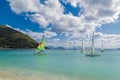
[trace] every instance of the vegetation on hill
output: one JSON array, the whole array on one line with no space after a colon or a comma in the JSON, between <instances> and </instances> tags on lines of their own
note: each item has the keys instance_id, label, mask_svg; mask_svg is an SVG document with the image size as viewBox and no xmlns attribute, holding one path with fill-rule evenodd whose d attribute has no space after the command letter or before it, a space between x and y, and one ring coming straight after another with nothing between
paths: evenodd
<instances>
[{"instance_id":1,"label":"vegetation on hill","mask_svg":"<svg viewBox=\"0 0 120 80\"><path fill-rule=\"evenodd\" d=\"M39 44L37 42L28 36L18 31L11 28L7 27L3 25L0 25L0 48L34 48Z\"/></svg>"}]
</instances>

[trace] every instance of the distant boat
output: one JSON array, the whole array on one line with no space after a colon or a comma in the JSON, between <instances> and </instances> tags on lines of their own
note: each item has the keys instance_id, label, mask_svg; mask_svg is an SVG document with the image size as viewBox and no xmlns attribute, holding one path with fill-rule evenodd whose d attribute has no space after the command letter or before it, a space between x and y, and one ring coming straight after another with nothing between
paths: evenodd
<instances>
[{"instance_id":1,"label":"distant boat","mask_svg":"<svg viewBox=\"0 0 120 80\"><path fill-rule=\"evenodd\" d=\"M103 42L102 40L101 51L102 52L104 52Z\"/></svg>"},{"instance_id":2,"label":"distant boat","mask_svg":"<svg viewBox=\"0 0 120 80\"><path fill-rule=\"evenodd\" d=\"M44 34L42 38L42 39L37 48L36 49L35 54L37 54L44 55L45 53L44 54L45 48L45 41Z\"/></svg>"},{"instance_id":3,"label":"distant boat","mask_svg":"<svg viewBox=\"0 0 120 80\"><path fill-rule=\"evenodd\" d=\"M84 39L82 39L82 48L81 52L84 53Z\"/></svg>"},{"instance_id":4,"label":"distant boat","mask_svg":"<svg viewBox=\"0 0 120 80\"><path fill-rule=\"evenodd\" d=\"M91 53L90 54L86 54L86 56L91 57L95 57L100 56L100 55L94 52L94 33L93 31L92 42Z\"/></svg>"}]
</instances>

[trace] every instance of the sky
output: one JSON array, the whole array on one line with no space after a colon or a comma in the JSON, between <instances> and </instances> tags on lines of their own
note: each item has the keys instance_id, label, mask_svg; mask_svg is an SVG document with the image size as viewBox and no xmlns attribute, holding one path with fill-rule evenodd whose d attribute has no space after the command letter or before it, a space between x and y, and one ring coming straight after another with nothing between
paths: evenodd
<instances>
[{"instance_id":1,"label":"sky","mask_svg":"<svg viewBox=\"0 0 120 80\"><path fill-rule=\"evenodd\" d=\"M96 48L100 48L103 41L104 48L120 48L120 0L0 0L0 23L1 25L5 25L12 28L24 33L34 39L39 43L44 33L46 40L46 45L49 46L55 46L53 47L63 46L66 48L80 48L82 43L82 39L84 39L84 43L85 47L90 47L91 45L91 37L93 32L95 32L95 46Z\"/></svg>"}]
</instances>

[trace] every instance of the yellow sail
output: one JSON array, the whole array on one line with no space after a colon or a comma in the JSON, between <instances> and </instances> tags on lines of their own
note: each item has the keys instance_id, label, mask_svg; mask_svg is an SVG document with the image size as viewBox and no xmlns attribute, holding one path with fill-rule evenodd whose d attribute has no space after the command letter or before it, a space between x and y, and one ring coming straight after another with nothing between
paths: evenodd
<instances>
[{"instance_id":1,"label":"yellow sail","mask_svg":"<svg viewBox=\"0 0 120 80\"><path fill-rule=\"evenodd\" d=\"M37 52L44 51L45 49L45 41L44 36L36 49Z\"/></svg>"}]
</instances>

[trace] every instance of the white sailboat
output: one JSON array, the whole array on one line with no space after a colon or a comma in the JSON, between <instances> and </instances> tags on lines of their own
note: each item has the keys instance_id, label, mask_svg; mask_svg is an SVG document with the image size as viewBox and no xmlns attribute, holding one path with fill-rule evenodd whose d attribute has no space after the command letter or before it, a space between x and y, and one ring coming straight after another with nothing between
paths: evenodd
<instances>
[{"instance_id":1,"label":"white sailboat","mask_svg":"<svg viewBox=\"0 0 120 80\"><path fill-rule=\"evenodd\" d=\"M103 42L102 40L101 51L102 52L104 52Z\"/></svg>"},{"instance_id":2,"label":"white sailboat","mask_svg":"<svg viewBox=\"0 0 120 80\"><path fill-rule=\"evenodd\" d=\"M82 39L82 48L81 52L84 53L84 39Z\"/></svg>"},{"instance_id":3,"label":"white sailboat","mask_svg":"<svg viewBox=\"0 0 120 80\"><path fill-rule=\"evenodd\" d=\"M86 56L92 57L99 56L101 55L95 53L94 50L94 33L93 31L92 42L91 53L90 54L86 54Z\"/></svg>"}]
</instances>

